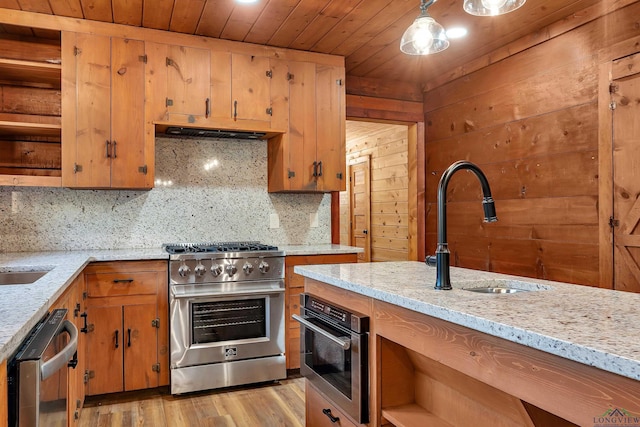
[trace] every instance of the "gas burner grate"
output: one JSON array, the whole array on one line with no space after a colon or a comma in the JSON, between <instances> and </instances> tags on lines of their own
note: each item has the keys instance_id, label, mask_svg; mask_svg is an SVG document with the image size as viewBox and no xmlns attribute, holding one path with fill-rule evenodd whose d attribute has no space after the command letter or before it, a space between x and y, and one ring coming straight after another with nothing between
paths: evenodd
<instances>
[{"instance_id":1,"label":"gas burner grate","mask_svg":"<svg viewBox=\"0 0 640 427\"><path fill-rule=\"evenodd\" d=\"M245 242L219 242L197 243L178 243L164 244L163 247L165 251L171 254L198 253L232 252L265 251L276 251L279 249L275 246L269 245L254 241L249 241Z\"/></svg>"}]
</instances>

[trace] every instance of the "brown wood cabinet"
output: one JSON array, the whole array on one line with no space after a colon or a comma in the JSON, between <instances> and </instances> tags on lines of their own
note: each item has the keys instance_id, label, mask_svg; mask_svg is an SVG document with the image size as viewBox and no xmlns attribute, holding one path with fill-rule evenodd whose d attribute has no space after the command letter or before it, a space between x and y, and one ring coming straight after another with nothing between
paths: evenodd
<instances>
[{"instance_id":1,"label":"brown wood cabinet","mask_svg":"<svg viewBox=\"0 0 640 427\"><path fill-rule=\"evenodd\" d=\"M63 32L62 41L63 57L72 58L63 70L63 89L62 110L65 121L62 173L62 185L76 188L114 188L137 189L152 188L154 179L148 172L150 163L154 161L154 152L144 146L144 101L145 53L143 41L79 33Z\"/></svg>"},{"instance_id":2,"label":"brown wood cabinet","mask_svg":"<svg viewBox=\"0 0 640 427\"><path fill-rule=\"evenodd\" d=\"M319 255L310 255L286 256L285 261L285 296L286 300L285 315L285 320L286 329L285 333L287 369L300 369L300 328L298 322L292 319L292 314L300 314L300 293L304 291L304 277L294 273L294 267L297 265L330 264L346 263L357 262L357 254L351 254Z\"/></svg>"},{"instance_id":3,"label":"brown wood cabinet","mask_svg":"<svg viewBox=\"0 0 640 427\"><path fill-rule=\"evenodd\" d=\"M6 33L0 36L0 185L22 185L61 186L61 64L60 41L12 36Z\"/></svg>"},{"instance_id":4,"label":"brown wood cabinet","mask_svg":"<svg viewBox=\"0 0 640 427\"><path fill-rule=\"evenodd\" d=\"M128 262L102 262L89 265L84 272L87 288L87 320L88 324L87 345L87 369L88 381L86 391L87 395L92 395L157 387L168 384L168 350L167 267L165 261L132 261Z\"/></svg>"},{"instance_id":5,"label":"brown wood cabinet","mask_svg":"<svg viewBox=\"0 0 640 427\"><path fill-rule=\"evenodd\" d=\"M193 123L195 117L207 117L211 102L210 89L211 62L209 50L184 46L165 45L166 53L164 60L166 68L166 83L167 91L165 104L169 120L173 121Z\"/></svg>"},{"instance_id":6,"label":"brown wood cabinet","mask_svg":"<svg viewBox=\"0 0 640 427\"><path fill-rule=\"evenodd\" d=\"M288 90L289 115L285 123L288 128L288 133L272 138L269 142L268 150L269 156L269 192L292 191L317 192L344 191L346 187L345 106L344 67L303 62L287 61L289 83Z\"/></svg>"},{"instance_id":7,"label":"brown wood cabinet","mask_svg":"<svg viewBox=\"0 0 640 427\"><path fill-rule=\"evenodd\" d=\"M363 424L357 424L352 421L335 405L328 400L323 394L307 381L305 381L305 427L334 427L338 426L345 427L356 427Z\"/></svg>"}]
</instances>

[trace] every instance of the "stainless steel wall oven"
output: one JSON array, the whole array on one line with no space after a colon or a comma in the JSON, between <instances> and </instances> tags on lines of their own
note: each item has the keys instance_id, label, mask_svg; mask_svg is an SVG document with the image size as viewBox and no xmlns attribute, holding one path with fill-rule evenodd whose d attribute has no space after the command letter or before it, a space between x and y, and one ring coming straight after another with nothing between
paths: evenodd
<instances>
[{"instance_id":1,"label":"stainless steel wall oven","mask_svg":"<svg viewBox=\"0 0 640 427\"><path fill-rule=\"evenodd\" d=\"M367 423L369 419L368 344L369 330L369 318L303 292L301 296L301 316L293 314L293 318L301 324L301 374L306 378L347 414L359 423Z\"/></svg>"},{"instance_id":2,"label":"stainless steel wall oven","mask_svg":"<svg viewBox=\"0 0 640 427\"><path fill-rule=\"evenodd\" d=\"M171 390L173 394L281 379L286 377L286 365L284 353L284 255L274 247L251 242L165 245L171 253L169 264L170 288L170 364Z\"/></svg>"}]
</instances>

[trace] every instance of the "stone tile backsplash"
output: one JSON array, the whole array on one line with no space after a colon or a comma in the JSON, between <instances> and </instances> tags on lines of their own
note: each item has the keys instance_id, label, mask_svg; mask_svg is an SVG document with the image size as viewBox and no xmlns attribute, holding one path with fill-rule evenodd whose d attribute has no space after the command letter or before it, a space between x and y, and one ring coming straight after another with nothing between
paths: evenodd
<instances>
[{"instance_id":1,"label":"stone tile backsplash","mask_svg":"<svg viewBox=\"0 0 640 427\"><path fill-rule=\"evenodd\" d=\"M267 189L267 141L205 140L158 138L156 142L156 187L149 191L105 190L79 190L39 187L0 187L0 252L134 248L159 247L163 242L257 240L276 245L321 244L330 243L330 213L331 198L329 194L268 194ZM280 228L270 228L270 214L277 214ZM310 213L318 213L318 227L310 227Z\"/></svg>"}]
</instances>

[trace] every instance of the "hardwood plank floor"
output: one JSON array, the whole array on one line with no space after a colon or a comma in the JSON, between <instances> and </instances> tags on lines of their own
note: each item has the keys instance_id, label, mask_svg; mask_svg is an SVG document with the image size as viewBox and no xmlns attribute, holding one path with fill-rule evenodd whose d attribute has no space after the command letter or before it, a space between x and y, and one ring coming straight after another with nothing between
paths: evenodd
<instances>
[{"instance_id":1,"label":"hardwood plank floor","mask_svg":"<svg viewBox=\"0 0 640 427\"><path fill-rule=\"evenodd\" d=\"M304 426L304 378L298 377L274 383L212 391L192 393L187 395L171 396L167 388L94 397L87 398L78 427L116 427L139 426L166 427L218 427L289 426L293 427Z\"/></svg>"}]
</instances>

